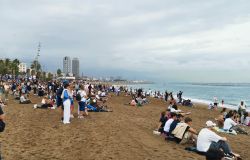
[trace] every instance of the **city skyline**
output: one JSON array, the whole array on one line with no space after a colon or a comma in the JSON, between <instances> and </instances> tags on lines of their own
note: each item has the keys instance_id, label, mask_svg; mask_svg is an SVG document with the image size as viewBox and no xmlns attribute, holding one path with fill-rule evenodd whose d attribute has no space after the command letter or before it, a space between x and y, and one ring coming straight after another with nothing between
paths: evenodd
<instances>
[{"instance_id":1,"label":"city skyline","mask_svg":"<svg viewBox=\"0 0 250 160\"><path fill-rule=\"evenodd\" d=\"M242 0L236 1L223 1L212 0L208 2L190 0L190 1L148 0L144 1L140 0L127 2L119 0L101 1L72 1L61 0L59 4L57 1L43 1L39 0L28 3L14 0L1 2L0 9L0 21L4 23L0 27L0 58L17 58L28 64L34 60L36 55L38 42L41 42L41 49L39 59L44 70L54 72L62 66L62 58L66 55L79 58L80 66L80 74L102 77L111 76L121 76L127 79L144 79L163 82L167 81L174 82L250 82L250 76L250 33L250 2Z\"/></svg>"},{"instance_id":2,"label":"city skyline","mask_svg":"<svg viewBox=\"0 0 250 160\"><path fill-rule=\"evenodd\" d=\"M73 76L78 77L80 76L79 67L79 59L75 57L72 59L72 70Z\"/></svg>"},{"instance_id":3,"label":"city skyline","mask_svg":"<svg viewBox=\"0 0 250 160\"><path fill-rule=\"evenodd\" d=\"M69 56L65 56L63 59L63 73L67 75L68 74L72 73L72 71L71 58Z\"/></svg>"}]
</instances>

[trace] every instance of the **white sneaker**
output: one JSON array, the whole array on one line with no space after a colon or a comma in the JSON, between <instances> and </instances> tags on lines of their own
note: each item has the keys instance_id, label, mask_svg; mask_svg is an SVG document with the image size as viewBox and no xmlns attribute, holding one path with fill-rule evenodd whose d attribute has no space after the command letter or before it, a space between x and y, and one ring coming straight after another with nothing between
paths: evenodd
<instances>
[{"instance_id":1,"label":"white sneaker","mask_svg":"<svg viewBox=\"0 0 250 160\"><path fill-rule=\"evenodd\" d=\"M35 110L37 108L37 104L36 103L33 107Z\"/></svg>"},{"instance_id":2,"label":"white sneaker","mask_svg":"<svg viewBox=\"0 0 250 160\"><path fill-rule=\"evenodd\" d=\"M57 109L54 107L54 106L50 108L52 109Z\"/></svg>"}]
</instances>

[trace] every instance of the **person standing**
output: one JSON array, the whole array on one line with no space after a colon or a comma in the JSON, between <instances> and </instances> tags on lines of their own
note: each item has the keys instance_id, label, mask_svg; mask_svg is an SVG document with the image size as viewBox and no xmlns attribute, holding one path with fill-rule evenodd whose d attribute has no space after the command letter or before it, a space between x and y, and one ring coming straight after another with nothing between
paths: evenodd
<instances>
[{"instance_id":1,"label":"person standing","mask_svg":"<svg viewBox=\"0 0 250 160\"><path fill-rule=\"evenodd\" d=\"M216 97L214 97L214 109L217 110L218 108L218 98Z\"/></svg>"},{"instance_id":2,"label":"person standing","mask_svg":"<svg viewBox=\"0 0 250 160\"><path fill-rule=\"evenodd\" d=\"M5 100L5 101L9 101L8 100L9 91L10 87L8 83L5 83L4 86Z\"/></svg>"},{"instance_id":3,"label":"person standing","mask_svg":"<svg viewBox=\"0 0 250 160\"><path fill-rule=\"evenodd\" d=\"M167 103L168 100L169 94L166 89L165 94L165 100Z\"/></svg>"},{"instance_id":4,"label":"person standing","mask_svg":"<svg viewBox=\"0 0 250 160\"><path fill-rule=\"evenodd\" d=\"M69 124L70 122L70 114L71 100L72 96L69 90L70 90L70 84L67 82L65 82L64 87L64 89L62 93L61 97L63 100L64 111L63 114L64 115L63 118L63 123L65 124Z\"/></svg>"},{"instance_id":5,"label":"person standing","mask_svg":"<svg viewBox=\"0 0 250 160\"><path fill-rule=\"evenodd\" d=\"M240 102L238 109L238 113L240 116L241 118L242 114L243 116L246 111L246 105L243 100L242 102L241 100L241 104Z\"/></svg>"}]
</instances>

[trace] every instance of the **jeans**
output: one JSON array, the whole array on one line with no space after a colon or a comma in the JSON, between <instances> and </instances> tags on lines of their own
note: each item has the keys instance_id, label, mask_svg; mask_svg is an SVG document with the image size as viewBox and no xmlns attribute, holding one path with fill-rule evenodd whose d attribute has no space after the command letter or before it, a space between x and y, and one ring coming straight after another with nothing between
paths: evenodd
<instances>
[{"instance_id":1,"label":"jeans","mask_svg":"<svg viewBox=\"0 0 250 160\"><path fill-rule=\"evenodd\" d=\"M225 154L229 154L232 153L231 149L227 142L223 141L219 140L221 141L219 141L216 143L217 142L212 142L210 146L209 150L218 150L222 149Z\"/></svg>"},{"instance_id":2,"label":"jeans","mask_svg":"<svg viewBox=\"0 0 250 160\"><path fill-rule=\"evenodd\" d=\"M242 134L248 134L248 133L237 125L235 127L234 125L231 129L236 131L237 132L241 133Z\"/></svg>"}]
</instances>

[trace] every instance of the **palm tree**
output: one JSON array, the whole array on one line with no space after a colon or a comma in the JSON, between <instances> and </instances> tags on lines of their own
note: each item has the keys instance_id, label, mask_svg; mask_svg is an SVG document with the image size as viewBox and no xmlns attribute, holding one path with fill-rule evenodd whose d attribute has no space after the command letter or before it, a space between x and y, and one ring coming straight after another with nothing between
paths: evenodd
<instances>
[{"instance_id":1,"label":"palm tree","mask_svg":"<svg viewBox=\"0 0 250 160\"><path fill-rule=\"evenodd\" d=\"M12 74L13 74L15 75L19 73L19 67L20 61L18 59L14 59L12 62L12 66L11 64L12 68Z\"/></svg>"},{"instance_id":2,"label":"palm tree","mask_svg":"<svg viewBox=\"0 0 250 160\"><path fill-rule=\"evenodd\" d=\"M4 62L5 64L3 71L3 74L8 74L10 69L11 62L9 58L6 58Z\"/></svg>"},{"instance_id":3,"label":"palm tree","mask_svg":"<svg viewBox=\"0 0 250 160\"><path fill-rule=\"evenodd\" d=\"M3 74L3 69L4 71L5 64L3 59L0 59L0 74Z\"/></svg>"}]
</instances>

